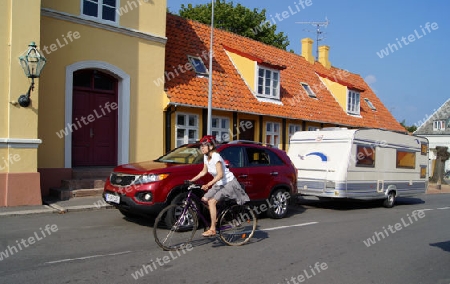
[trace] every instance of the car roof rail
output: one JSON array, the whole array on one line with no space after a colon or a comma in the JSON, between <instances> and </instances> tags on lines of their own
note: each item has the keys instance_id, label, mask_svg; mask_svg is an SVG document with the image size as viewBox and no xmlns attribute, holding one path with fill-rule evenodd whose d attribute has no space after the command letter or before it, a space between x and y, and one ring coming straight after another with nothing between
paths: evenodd
<instances>
[{"instance_id":1,"label":"car roof rail","mask_svg":"<svg viewBox=\"0 0 450 284\"><path fill-rule=\"evenodd\" d=\"M273 145L269 144L264 144L261 142L249 140L231 140L233 141L229 141L228 144L251 144L265 146L269 147L273 147Z\"/></svg>"},{"instance_id":2,"label":"car roof rail","mask_svg":"<svg viewBox=\"0 0 450 284\"><path fill-rule=\"evenodd\" d=\"M233 141L229 141L228 144L255 144L262 145L262 143L260 142L248 140L231 140Z\"/></svg>"}]
</instances>

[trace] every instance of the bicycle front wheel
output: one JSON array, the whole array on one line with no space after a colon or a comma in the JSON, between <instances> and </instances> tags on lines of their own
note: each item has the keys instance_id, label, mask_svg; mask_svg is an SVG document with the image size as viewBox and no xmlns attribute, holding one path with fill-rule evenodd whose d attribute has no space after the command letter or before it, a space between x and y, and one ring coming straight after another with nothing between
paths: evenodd
<instances>
[{"instance_id":1,"label":"bicycle front wheel","mask_svg":"<svg viewBox=\"0 0 450 284\"><path fill-rule=\"evenodd\" d=\"M155 223L153 228L153 232L156 243L165 250L174 250L185 249L187 245L193 238L198 226L198 221L197 214L190 208L185 208L179 205L172 204L165 208L160 212L155 220Z\"/></svg>"},{"instance_id":2,"label":"bicycle front wheel","mask_svg":"<svg viewBox=\"0 0 450 284\"><path fill-rule=\"evenodd\" d=\"M222 241L228 245L236 246L245 244L251 239L256 229L257 220L253 211L249 206L241 205L234 205L225 211L221 216L219 222L219 235Z\"/></svg>"}]
</instances>

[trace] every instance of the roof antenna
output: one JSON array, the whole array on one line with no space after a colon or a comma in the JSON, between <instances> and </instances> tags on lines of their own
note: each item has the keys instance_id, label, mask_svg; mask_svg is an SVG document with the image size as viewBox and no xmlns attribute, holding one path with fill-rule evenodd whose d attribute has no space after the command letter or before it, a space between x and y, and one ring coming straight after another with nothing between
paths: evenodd
<instances>
[{"instance_id":1,"label":"roof antenna","mask_svg":"<svg viewBox=\"0 0 450 284\"><path fill-rule=\"evenodd\" d=\"M319 41L321 41L325 39L326 38L320 36L323 34L323 33L320 28L323 27L327 27L330 22L329 21L327 17L325 17L325 21L323 22L312 21L310 22L297 22L295 23L302 24L310 24L317 27L316 28L315 33L316 31L316 61L318 61L318 55ZM309 30L305 30L309 32L315 32L310 30Z\"/></svg>"}]
</instances>

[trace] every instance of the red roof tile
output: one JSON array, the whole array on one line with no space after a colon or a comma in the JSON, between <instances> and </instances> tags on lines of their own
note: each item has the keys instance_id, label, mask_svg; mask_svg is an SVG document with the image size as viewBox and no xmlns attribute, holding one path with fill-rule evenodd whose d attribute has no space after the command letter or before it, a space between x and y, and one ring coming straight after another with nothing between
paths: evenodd
<instances>
[{"instance_id":1,"label":"red roof tile","mask_svg":"<svg viewBox=\"0 0 450 284\"><path fill-rule=\"evenodd\" d=\"M218 109L309 121L361 128L377 128L405 132L405 130L387 109L366 83L361 76L335 67L327 69L317 62L311 64L299 55L276 48L223 30L214 29L212 105L213 109ZM207 67L209 62L210 26L168 14L166 32L168 40L166 46L166 88L169 99L172 104L182 104L197 107L207 108L208 100L208 78L198 78L194 70L186 70L180 67L188 63L188 55L195 56L200 56ZM226 50L233 51L280 70L280 103L263 102L257 99L248 87L225 52ZM350 88L361 91L361 100L360 117L349 115L343 110L333 96L321 82L319 76L324 77ZM299 83L304 81L311 86L316 94L316 99L308 96ZM367 98L376 106L376 111L371 110L363 99Z\"/></svg>"}]
</instances>

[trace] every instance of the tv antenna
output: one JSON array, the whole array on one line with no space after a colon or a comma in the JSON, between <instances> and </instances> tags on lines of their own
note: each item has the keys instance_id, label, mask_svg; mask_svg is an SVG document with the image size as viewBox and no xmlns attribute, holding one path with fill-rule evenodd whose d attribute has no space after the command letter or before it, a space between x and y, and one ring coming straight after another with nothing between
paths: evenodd
<instances>
[{"instance_id":1,"label":"tv antenna","mask_svg":"<svg viewBox=\"0 0 450 284\"><path fill-rule=\"evenodd\" d=\"M318 61L318 55L319 41L325 40L323 39L325 38L320 36L324 33L321 31L321 27L327 27L329 23L329 21L327 17L325 17L325 21L323 22L314 21L308 22L297 22L295 23L302 24L310 24L314 26L316 26L316 61ZM312 31L308 30L306 31L310 32Z\"/></svg>"}]
</instances>

